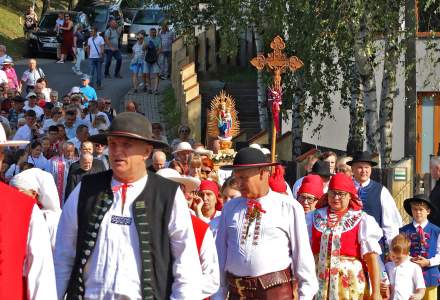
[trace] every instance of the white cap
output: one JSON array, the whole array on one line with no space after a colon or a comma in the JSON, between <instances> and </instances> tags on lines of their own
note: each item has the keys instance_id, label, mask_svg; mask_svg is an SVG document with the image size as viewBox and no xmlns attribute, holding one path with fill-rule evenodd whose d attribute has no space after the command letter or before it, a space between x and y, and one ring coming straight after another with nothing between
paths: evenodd
<instances>
[{"instance_id":1,"label":"white cap","mask_svg":"<svg viewBox=\"0 0 440 300\"><path fill-rule=\"evenodd\" d=\"M180 142L176 147L175 151L172 152L173 155L179 152L183 151L187 151L194 152L194 150L191 145L187 142Z\"/></svg>"},{"instance_id":2,"label":"white cap","mask_svg":"<svg viewBox=\"0 0 440 300\"><path fill-rule=\"evenodd\" d=\"M75 86L73 87L72 88L70 92L70 94L77 94L81 92L79 87Z\"/></svg>"},{"instance_id":3,"label":"white cap","mask_svg":"<svg viewBox=\"0 0 440 300\"><path fill-rule=\"evenodd\" d=\"M269 149L265 148L261 148L261 151L266 155L270 155L271 153L271 151Z\"/></svg>"},{"instance_id":4,"label":"white cap","mask_svg":"<svg viewBox=\"0 0 440 300\"><path fill-rule=\"evenodd\" d=\"M20 173L14 176L11 180L9 184L17 188L25 190L31 190L35 192L39 195L39 200L44 209L49 210L56 212L60 211L60 202L58 193L53 176L49 173L38 168L31 168Z\"/></svg>"}]
</instances>

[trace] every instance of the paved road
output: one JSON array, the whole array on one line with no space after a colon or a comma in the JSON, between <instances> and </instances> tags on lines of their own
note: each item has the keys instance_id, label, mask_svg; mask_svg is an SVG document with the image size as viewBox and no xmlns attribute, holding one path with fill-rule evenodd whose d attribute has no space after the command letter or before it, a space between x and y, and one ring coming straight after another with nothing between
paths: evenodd
<instances>
[{"instance_id":1,"label":"paved road","mask_svg":"<svg viewBox=\"0 0 440 300\"><path fill-rule=\"evenodd\" d=\"M78 86L81 84L80 77L74 73L71 69L73 65L71 61L68 61L63 64L55 64L55 57L53 58L45 57L47 58L38 58L37 61L39 65L45 73L49 83L49 87L58 91L60 96L68 93L73 86ZM112 100L114 108L119 108L121 102L131 86L130 73L129 75L128 65L130 60L127 54L123 54L123 60L121 74L124 78L120 79L103 79L103 90L97 92L99 97L108 97ZM18 76L20 77L27 68L27 60L23 59L15 63L15 68ZM81 70L84 72L88 73L88 62L86 61L82 63ZM113 70L115 63L114 59L110 70L110 74L114 74Z\"/></svg>"}]
</instances>

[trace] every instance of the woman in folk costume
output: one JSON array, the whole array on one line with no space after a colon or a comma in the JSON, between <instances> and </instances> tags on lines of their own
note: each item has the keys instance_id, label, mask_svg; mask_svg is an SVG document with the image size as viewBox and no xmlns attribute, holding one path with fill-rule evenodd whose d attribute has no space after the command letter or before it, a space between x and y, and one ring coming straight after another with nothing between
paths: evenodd
<instances>
[{"instance_id":1,"label":"woman in folk costume","mask_svg":"<svg viewBox=\"0 0 440 300\"><path fill-rule=\"evenodd\" d=\"M328 193L324 195L318 204L317 209L306 216L313 253L317 262L317 272L319 284L319 291L315 299L348 300L363 299L364 295L368 295L366 291L367 281L365 273L368 272L370 283L370 299L381 299L380 292L380 274L378 262L378 257L381 253L379 241L382 236L382 231L374 219L362 210L362 205L357 195L356 189L351 178L342 173L338 173L330 180Z\"/></svg>"},{"instance_id":2,"label":"woman in folk costume","mask_svg":"<svg viewBox=\"0 0 440 300\"><path fill-rule=\"evenodd\" d=\"M44 219L40 210L33 199L5 184L0 182L0 238L0 299L17 300L53 300L57 299L56 294L55 276L49 236ZM4 157L4 147L14 147L28 144L28 141L7 141L4 129L0 123L0 168Z\"/></svg>"},{"instance_id":3,"label":"woman in folk costume","mask_svg":"<svg viewBox=\"0 0 440 300\"><path fill-rule=\"evenodd\" d=\"M217 252L213 232L209 229L210 226L192 213L191 214L191 219L195 236L197 248L202 269L202 278L200 284L202 295L206 300L218 290L220 281ZM181 175L175 169L165 168L156 172L156 174L178 183L186 198L190 207L192 194L199 188L201 181L197 178ZM192 210L188 207L191 212Z\"/></svg>"},{"instance_id":4,"label":"woman in folk costume","mask_svg":"<svg viewBox=\"0 0 440 300\"><path fill-rule=\"evenodd\" d=\"M42 211L48 227L51 240L52 250L53 252L55 245L56 233L59 219L61 214L60 202L56 186L53 178L51 174L38 168L31 168L16 175L10 180L10 185L29 195L36 200L38 205Z\"/></svg>"}]
</instances>

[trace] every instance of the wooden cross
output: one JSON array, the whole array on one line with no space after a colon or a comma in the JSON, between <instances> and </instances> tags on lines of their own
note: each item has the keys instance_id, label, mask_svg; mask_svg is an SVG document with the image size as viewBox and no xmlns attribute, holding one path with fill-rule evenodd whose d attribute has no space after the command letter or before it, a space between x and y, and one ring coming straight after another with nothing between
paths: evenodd
<instances>
[{"instance_id":1,"label":"wooden cross","mask_svg":"<svg viewBox=\"0 0 440 300\"><path fill-rule=\"evenodd\" d=\"M295 71L299 69L303 66L303 62L299 58L295 56L288 57L283 51L286 47L284 41L280 36L276 36L272 41L270 45L271 49L273 49L273 52L267 54L267 58L264 54L259 54L250 61L253 66L258 70L262 70L267 66L274 74L274 81L273 86L275 90L281 91L281 84L282 74L288 69L291 71ZM272 135L271 156L272 162L275 162L276 143L276 139L277 135L275 123L273 123L272 130Z\"/></svg>"}]
</instances>

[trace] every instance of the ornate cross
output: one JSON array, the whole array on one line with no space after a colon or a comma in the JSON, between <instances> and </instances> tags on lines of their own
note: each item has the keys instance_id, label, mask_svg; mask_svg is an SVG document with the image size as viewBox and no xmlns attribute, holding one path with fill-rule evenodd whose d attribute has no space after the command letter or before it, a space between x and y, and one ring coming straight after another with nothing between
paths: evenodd
<instances>
[{"instance_id":1,"label":"ornate cross","mask_svg":"<svg viewBox=\"0 0 440 300\"><path fill-rule=\"evenodd\" d=\"M282 74L288 69L291 71L295 71L299 69L303 66L303 62L299 58L295 56L288 57L283 51L286 47L284 41L280 36L276 36L272 41L270 45L271 49L273 49L273 52L267 54L267 58L264 54L259 54L250 61L253 66L258 70L262 70L266 66L274 73L274 77L273 90L277 91L281 94L281 84ZM277 133L275 122L273 123L272 140L272 149L271 151L272 161L275 162L276 139Z\"/></svg>"}]
</instances>

